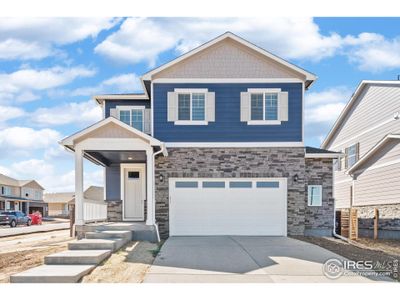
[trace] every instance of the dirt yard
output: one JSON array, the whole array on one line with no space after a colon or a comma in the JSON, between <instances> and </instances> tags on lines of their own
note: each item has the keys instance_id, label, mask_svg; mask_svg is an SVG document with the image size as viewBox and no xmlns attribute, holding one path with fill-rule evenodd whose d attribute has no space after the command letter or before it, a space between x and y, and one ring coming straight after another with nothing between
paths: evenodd
<instances>
[{"instance_id":1,"label":"dirt yard","mask_svg":"<svg viewBox=\"0 0 400 300\"><path fill-rule=\"evenodd\" d=\"M148 269L151 265L154 259L153 254L158 248L157 244L144 241L132 241L122 248L122 249L115 253L101 265L96 268L93 272L82 279L82 283L141 283Z\"/></svg>"},{"instance_id":2,"label":"dirt yard","mask_svg":"<svg viewBox=\"0 0 400 300\"><path fill-rule=\"evenodd\" d=\"M22 235L14 237L0 238L0 283L8 283L10 275L17 273L42 264L45 256L54 253L66 250L68 241L70 241L69 230L60 230L60 231Z\"/></svg>"},{"instance_id":3,"label":"dirt yard","mask_svg":"<svg viewBox=\"0 0 400 300\"><path fill-rule=\"evenodd\" d=\"M337 238L319 237L295 237L300 240L314 244L338 254L348 259L355 261L362 261L360 260L368 261L372 260L374 262L385 262L397 260L400 262L400 241L392 240L375 240L363 238L359 239L356 243L350 244ZM400 277L392 277L398 281L400 281Z\"/></svg>"}]
</instances>

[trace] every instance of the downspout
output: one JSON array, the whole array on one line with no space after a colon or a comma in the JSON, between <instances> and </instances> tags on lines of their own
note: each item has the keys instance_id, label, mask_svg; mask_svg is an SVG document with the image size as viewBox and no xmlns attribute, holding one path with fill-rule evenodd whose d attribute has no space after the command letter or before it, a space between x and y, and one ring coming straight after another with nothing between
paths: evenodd
<instances>
[{"instance_id":1,"label":"downspout","mask_svg":"<svg viewBox=\"0 0 400 300\"><path fill-rule=\"evenodd\" d=\"M161 144L161 146L160 150L154 153L153 154L153 167L154 177L153 181L154 183L152 189L154 205L154 224L156 231L157 237L157 241L159 242L161 241L159 231L157 222L155 220L155 184L156 180L155 175L155 158L158 154L162 153L165 149L165 145L163 144Z\"/></svg>"}]
</instances>

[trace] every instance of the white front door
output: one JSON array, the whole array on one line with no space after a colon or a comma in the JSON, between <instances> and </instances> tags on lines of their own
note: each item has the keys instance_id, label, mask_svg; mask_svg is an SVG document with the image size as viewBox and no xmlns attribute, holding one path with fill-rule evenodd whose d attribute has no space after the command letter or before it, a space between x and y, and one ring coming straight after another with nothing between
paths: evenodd
<instances>
[{"instance_id":1,"label":"white front door","mask_svg":"<svg viewBox=\"0 0 400 300\"><path fill-rule=\"evenodd\" d=\"M259 235L286 236L287 212L287 187L286 178L170 178L169 184L170 206L170 236L189 235Z\"/></svg>"},{"instance_id":2,"label":"white front door","mask_svg":"<svg viewBox=\"0 0 400 300\"><path fill-rule=\"evenodd\" d=\"M123 220L130 221L144 221L144 204L146 197L146 183L145 164L121 164L121 197L123 201Z\"/></svg>"}]
</instances>

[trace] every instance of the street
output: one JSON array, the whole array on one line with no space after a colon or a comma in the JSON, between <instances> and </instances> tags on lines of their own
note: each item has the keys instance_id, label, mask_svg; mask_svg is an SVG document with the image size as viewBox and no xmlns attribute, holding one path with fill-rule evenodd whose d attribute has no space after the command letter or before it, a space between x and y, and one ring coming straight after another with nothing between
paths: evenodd
<instances>
[{"instance_id":1,"label":"street","mask_svg":"<svg viewBox=\"0 0 400 300\"><path fill-rule=\"evenodd\" d=\"M24 226L20 226L13 228L8 227L10 226L0 226L0 238L5 237L7 237L17 235L22 235L30 233L44 232L63 229L68 229L69 227L69 222L62 222L58 223L45 223L41 225Z\"/></svg>"}]
</instances>

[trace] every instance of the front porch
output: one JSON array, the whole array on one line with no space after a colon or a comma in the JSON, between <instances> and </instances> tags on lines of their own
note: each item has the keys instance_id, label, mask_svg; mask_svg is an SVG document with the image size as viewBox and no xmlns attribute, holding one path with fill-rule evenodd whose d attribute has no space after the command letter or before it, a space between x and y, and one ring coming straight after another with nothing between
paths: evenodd
<instances>
[{"instance_id":1,"label":"front porch","mask_svg":"<svg viewBox=\"0 0 400 300\"><path fill-rule=\"evenodd\" d=\"M166 156L167 152L163 143L140 131L120 121L113 117L109 117L77 133L66 138L60 142L67 149L74 152L75 164L75 226L79 236L83 236L86 231L96 230L102 226L108 226L112 224L89 224L85 218L85 208L83 196L84 178L83 158L84 158L104 168L104 198L107 205L107 221L122 222L130 223L117 223L112 226L128 227L139 236L144 235L143 232L156 232L158 237L158 230L155 218L154 165L155 156L161 154Z\"/></svg>"}]
</instances>

